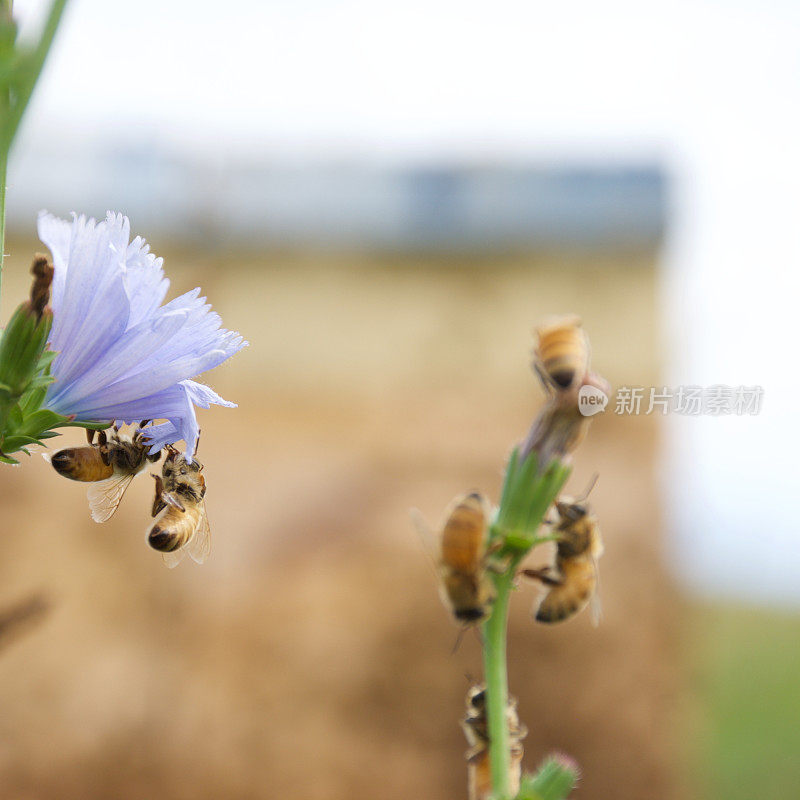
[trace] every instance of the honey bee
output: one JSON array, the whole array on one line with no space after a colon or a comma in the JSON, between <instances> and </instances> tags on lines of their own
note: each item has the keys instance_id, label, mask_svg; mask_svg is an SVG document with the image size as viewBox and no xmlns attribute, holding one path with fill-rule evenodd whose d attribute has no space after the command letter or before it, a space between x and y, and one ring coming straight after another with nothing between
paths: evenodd
<instances>
[{"instance_id":1,"label":"honey bee","mask_svg":"<svg viewBox=\"0 0 800 800\"><path fill-rule=\"evenodd\" d=\"M210 552L210 527L206 513L204 497L206 492L205 478L202 474L203 466L198 460L191 461L169 445L167 458L163 462L161 475L155 475L155 494L151 516L157 517L147 535L149 546L161 552L165 563L171 568L177 566L187 552L195 562L202 564Z\"/></svg>"},{"instance_id":2,"label":"honey bee","mask_svg":"<svg viewBox=\"0 0 800 800\"><path fill-rule=\"evenodd\" d=\"M587 373L589 362L589 345L588 338L581 327L581 320L577 316L571 315L555 319L537 328L538 342L535 351L534 367L545 385L563 391L574 387Z\"/></svg>"},{"instance_id":3,"label":"honey bee","mask_svg":"<svg viewBox=\"0 0 800 800\"><path fill-rule=\"evenodd\" d=\"M471 748L467 751L469 795L470 800L484 800L490 796L492 791L489 755L489 739L486 706L485 687L481 685L472 685L468 691L466 701L466 714L460 725ZM519 722L516 698L509 696L506 708L506 721L508 726L510 750L510 785L512 796L516 794L519 788L523 750L522 741L527 734L527 728Z\"/></svg>"},{"instance_id":4,"label":"honey bee","mask_svg":"<svg viewBox=\"0 0 800 800\"><path fill-rule=\"evenodd\" d=\"M599 576L597 563L604 550L598 523L585 503L566 498L556 503L559 518L554 533L557 538L555 572L549 567L522 570L525 576L535 579L550 588L537 608L536 620L543 623L557 623L568 619L583 609L592 601L593 625L599 622L599 601L596 596Z\"/></svg>"},{"instance_id":5,"label":"honey bee","mask_svg":"<svg viewBox=\"0 0 800 800\"><path fill-rule=\"evenodd\" d=\"M451 506L441 530L438 556L436 562L442 600L458 622L465 627L476 626L489 617L495 596L495 587L487 572L492 548L488 547L488 531L489 503L481 494L474 492L456 498ZM426 542L432 539L430 532L419 512L412 512L418 528Z\"/></svg>"},{"instance_id":6,"label":"honey bee","mask_svg":"<svg viewBox=\"0 0 800 800\"><path fill-rule=\"evenodd\" d=\"M87 494L91 515L94 521L100 523L107 521L115 512L124 494L134 477L144 469L148 463L153 463L160 458L161 453L149 454L149 446L143 440L144 428L149 420L144 420L130 437L121 433L116 425L109 438L103 430L97 434L97 443L94 442L95 431L87 430L87 446L62 449L51 456L45 453L44 457L58 473L72 480L93 483Z\"/></svg>"}]
</instances>

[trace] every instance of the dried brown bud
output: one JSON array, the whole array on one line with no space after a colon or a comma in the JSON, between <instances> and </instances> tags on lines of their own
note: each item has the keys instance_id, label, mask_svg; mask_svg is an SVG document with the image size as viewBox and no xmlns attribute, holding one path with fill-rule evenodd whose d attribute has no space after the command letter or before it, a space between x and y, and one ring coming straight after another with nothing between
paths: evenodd
<instances>
[{"instance_id":1,"label":"dried brown bud","mask_svg":"<svg viewBox=\"0 0 800 800\"><path fill-rule=\"evenodd\" d=\"M49 302L50 296L50 289L52 284L54 273L54 269L45 256L40 254L36 254L31 269L34 278L30 293L29 308L36 316L37 320L41 319Z\"/></svg>"}]
</instances>

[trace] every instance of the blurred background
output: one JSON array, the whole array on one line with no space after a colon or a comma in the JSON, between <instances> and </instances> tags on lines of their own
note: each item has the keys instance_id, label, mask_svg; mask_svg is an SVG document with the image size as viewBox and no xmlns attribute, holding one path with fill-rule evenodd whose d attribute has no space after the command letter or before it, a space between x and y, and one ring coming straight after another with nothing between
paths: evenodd
<instances>
[{"instance_id":1,"label":"blurred background","mask_svg":"<svg viewBox=\"0 0 800 800\"><path fill-rule=\"evenodd\" d=\"M791 2L499 3L234 0L212 8L178 0L124 4L72 0L12 156L1 321L26 293L37 213L123 211L164 260L174 296L199 284L229 327L241 331L251 346L203 379L240 407L199 412L214 550L209 563L166 570L144 541L151 499L149 479L135 482L116 516L102 528L90 520L84 492L34 457L1 477L0 617L31 596L44 599L25 626L0 639L0 798L240 798L465 798L464 740L458 726L469 677L480 675L479 644L471 635L452 653L457 631L439 601L427 556L408 519L414 505L434 524L453 495L478 486L497 501L505 458L543 402L529 366L532 327L549 313L580 313L593 343L593 366L617 387L762 386L764 403L758 416L617 415L612 401L577 454L569 488L578 493L596 470L601 475L592 497L607 543L602 565L603 623L593 630L586 614L550 630L531 622L534 589L523 586L511 608L510 681L528 728L526 763L531 769L552 748L572 754L582 767L581 798L785 798L797 794L800 697L800 552L791 502L799 489L789 415L798 380L786 350L798 289L800 7ZM40 24L46 4L19 0L14 11L29 33Z\"/></svg>"}]
</instances>

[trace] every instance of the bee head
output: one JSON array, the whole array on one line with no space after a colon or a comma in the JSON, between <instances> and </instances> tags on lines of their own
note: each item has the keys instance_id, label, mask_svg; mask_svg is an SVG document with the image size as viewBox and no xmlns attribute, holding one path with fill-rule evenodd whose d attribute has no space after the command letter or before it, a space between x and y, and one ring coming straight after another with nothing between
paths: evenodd
<instances>
[{"instance_id":1,"label":"bee head","mask_svg":"<svg viewBox=\"0 0 800 800\"><path fill-rule=\"evenodd\" d=\"M481 713L485 713L485 686L482 684L475 684L468 689L467 700L467 706L475 712Z\"/></svg>"},{"instance_id":2,"label":"bee head","mask_svg":"<svg viewBox=\"0 0 800 800\"><path fill-rule=\"evenodd\" d=\"M178 478L178 477L202 472L203 466L198 460L190 461L185 454L180 453L177 449L168 444L167 449L168 452L162 467L162 473L164 478L168 479L173 477Z\"/></svg>"},{"instance_id":3,"label":"bee head","mask_svg":"<svg viewBox=\"0 0 800 800\"><path fill-rule=\"evenodd\" d=\"M556 502L556 507L561 518L561 522L574 523L586 516L588 512L588 506L583 503L579 503L569 502L565 500Z\"/></svg>"}]
</instances>

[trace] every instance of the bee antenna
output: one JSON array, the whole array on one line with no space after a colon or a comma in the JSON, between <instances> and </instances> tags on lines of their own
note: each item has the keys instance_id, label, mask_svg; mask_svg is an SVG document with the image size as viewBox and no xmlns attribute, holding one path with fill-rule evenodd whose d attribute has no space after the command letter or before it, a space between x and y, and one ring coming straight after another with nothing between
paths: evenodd
<instances>
[{"instance_id":1,"label":"bee antenna","mask_svg":"<svg viewBox=\"0 0 800 800\"><path fill-rule=\"evenodd\" d=\"M464 672L464 676L470 687L479 685L479 681L469 672Z\"/></svg>"},{"instance_id":2,"label":"bee antenna","mask_svg":"<svg viewBox=\"0 0 800 800\"><path fill-rule=\"evenodd\" d=\"M587 499L589 495L594 488L599 478L599 473L594 473L587 487L584 491L582 495L577 498L575 502L582 502Z\"/></svg>"},{"instance_id":3,"label":"bee antenna","mask_svg":"<svg viewBox=\"0 0 800 800\"><path fill-rule=\"evenodd\" d=\"M199 429L194 451L193 456L196 456L199 449L199 444L202 431L200 430Z\"/></svg>"},{"instance_id":4,"label":"bee antenna","mask_svg":"<svg viewBox=\"0 0 800 800\"><path fill-rule=\"evenodd\" d=\"M459 631L453 647L451 651L451 655L455 655L459 648L466 630L467 630L467 626L462 626Z\"/></svg>"}]
</instances>

